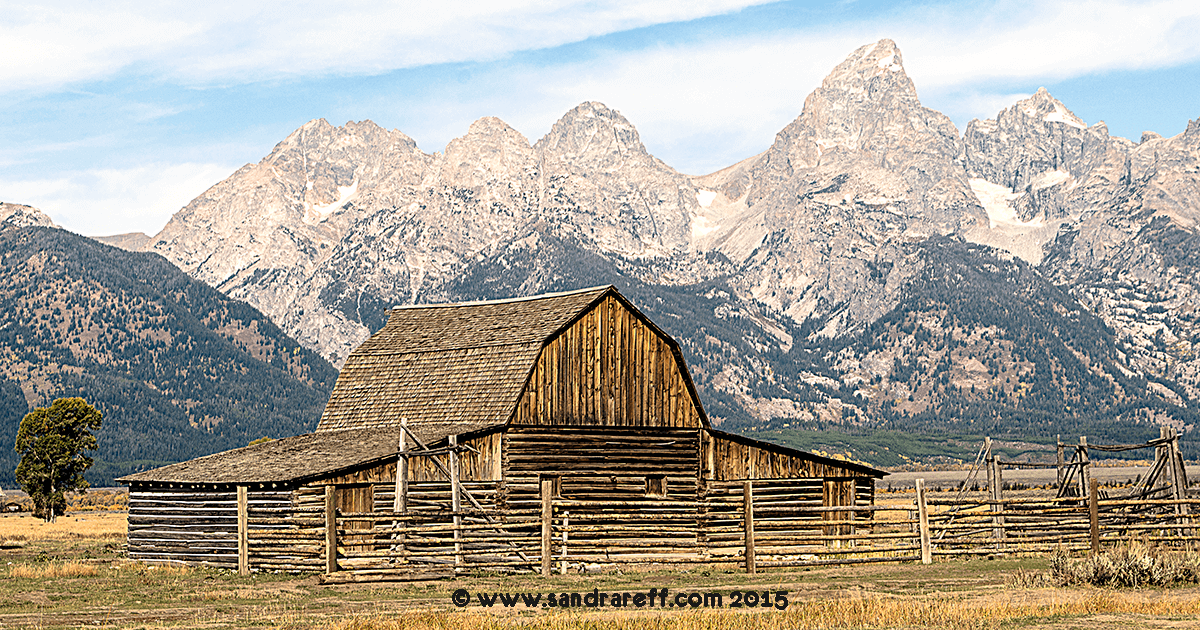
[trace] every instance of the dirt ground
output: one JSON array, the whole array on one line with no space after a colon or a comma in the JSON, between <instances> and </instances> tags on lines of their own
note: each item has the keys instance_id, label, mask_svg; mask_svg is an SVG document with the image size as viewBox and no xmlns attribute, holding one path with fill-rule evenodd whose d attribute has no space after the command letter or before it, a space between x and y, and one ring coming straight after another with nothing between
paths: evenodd
<instances>
[{"instance_id":1,"label":"dirt ground","mask_svg":"<svg viewBox=\"0 0 1200 630\"><path fill-rule=\"evenodd\" d=\"M1016 573L1046 570L1046 557L1005 558L939 561L930 566L888 564L812 569L768 569L752 576L733 566L677 568L670 567L564 575L545 579L532 576L472 575L434 582L322 585L317 575L257 574L242 578L228 571L179 567L148 567L122 557L125 513L70 515L49 526L24 515L0 518L0 627L240 628L245 627L324 628L470 628L474 627L711 628L943 628L1200 628L1200 588L1110 590L1090 588L1019 588L1012 581ZM653 588L676 593L722 593L724 606L693 611L673 607L649 609L587 608L569 610L480 604L479 593L647 593ZM757 607L754 612L730 608L732 592L786 592L787 609ZM452 594L461 589L470 593L470 604L461 608L452 604Z\"/></svg>"}]
</instances>

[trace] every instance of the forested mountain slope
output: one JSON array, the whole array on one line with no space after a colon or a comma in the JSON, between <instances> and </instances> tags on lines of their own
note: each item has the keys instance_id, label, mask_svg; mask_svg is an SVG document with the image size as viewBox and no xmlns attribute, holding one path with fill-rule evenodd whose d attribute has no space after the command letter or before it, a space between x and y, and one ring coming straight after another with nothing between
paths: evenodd
<instances>
[{"instance_id":1,"label":"forested mountain slope","mask_svg":"<svg viewBox=\"0 0 1200 630\"><path fill-rule=\"evenodd\" d=\"M0 484L11 486L17 456L11 448L19 421L28 410L65 396L82 396L104 413L95 470L88 477L96 484L152 463L178 461L238 446L263 435L276 437L301 433L315 426L337 374L327 361L296 343L256 310L192 279L158 255L123 251L59 229L0 224L0 394L0 444L10 445L0 450Z\"/></svg>"}]
</instances>

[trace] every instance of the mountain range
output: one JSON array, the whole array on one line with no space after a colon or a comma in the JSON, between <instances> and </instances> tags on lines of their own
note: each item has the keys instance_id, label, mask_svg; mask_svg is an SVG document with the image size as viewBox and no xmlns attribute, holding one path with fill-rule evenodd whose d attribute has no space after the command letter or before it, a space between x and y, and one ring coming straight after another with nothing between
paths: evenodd
<instances>
[{"instance_id":1,"label":"mountain range","mask_svg":"<svg viewBox=\"0 0 1200 630\"><path fill-rule=\"evenodd\" d=\"M190 276L256 308L288 335L338 366L353 348L381 325L392 305L524 295L614 283L681 343L710 416L732 430L771 433L784 442L814 432L897 431L1050 439L1086 433L1102 441L1143 439L1163 424L1191 430L1200 398L1200 280L1200 120L1172 139L1148 132L1137 142L1111 136L1102 122L1088 126L1044 89L961 132L946 116L922 105L895 43L883 40L854 50L806 99L797 118L761 153L707 176L683 175L647 152L632 122L602 103L586 102L568 112L534 143L498 118L482 118L438 153L424 153L408 135L363 121L337 127L318 119L299 127L257 164L247 164L181 209L158 235L119 235L101 241L160 255ZM896 455L872 451L854 454L887 466Z\"/></svg>"}]
</instances>

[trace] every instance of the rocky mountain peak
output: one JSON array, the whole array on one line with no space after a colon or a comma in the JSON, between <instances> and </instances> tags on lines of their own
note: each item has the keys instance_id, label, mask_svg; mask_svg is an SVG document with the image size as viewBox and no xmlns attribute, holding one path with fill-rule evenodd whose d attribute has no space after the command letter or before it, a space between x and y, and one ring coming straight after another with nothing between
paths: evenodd
<instances>
[{"instance_id":1,"label":"rocky mountain peak","mask_svg":"<svg viewBox=\"0 0 1200 630\"><path fill-rule=\"evenodd\" d=\"M29 227L33 226L48 227L58 227L50 218L38 209L27 205L0 202L0 224L18 227Z\"/></svg>"},{"instance_id":2,"label":"rocky mountain peak","mask_svg":"<svg viewBox=\"0 0 1200 630\"><path fill-rule=\"evenodd\" d=\"M905 72L900 51L893 41L885 39L856 49L806 98L801 115L780 132L766 158L776 177L789 175L798 169L813 168L832 162L867 161L877 167L925 178L922 167L913 168L932 154L937 161L955 161L960 148L957 130L946 116L921 106L914 85ZM917 183L934 183L946 177L938 167L937 180Z\"/></svg>"},{"instance_id":3,"label":"rocky mountain peak","mask_svg":"<svg viewBox=\"0 0 1200 630\"><path fill-rule=\"evenodd\" d=\"M1056 187L1060 189L1052 195L1059 197L1085 180L1089 174L1111 158L1120 163L1119 156L1108 156L1110 149L1121 149L1108 134L1107 126L1100 122L1090 127L1053 96L1044 88L1040 88L1036 93L999 112L994 120L970 122L963 137L965 162L968 173L973 177L1007 189L1010 194L1031 193L1031 203L1017 212L1027 222L1040 213L1049 218L1055 218L1059 211L1050 211L1045 198L1050 192L1041 192ZM1062 206L1062 199L1049 205Z\"/></svg>"},{"instance_id":4,"label":"rocky mountain peak","mask_svg":"<svg viewBox=\"0 0 1200 630\"><path fill-rule=\"evenodd\" d=\"M478 169L504 174L513 168L521 168L533 158L533 148L525 136L502 120L495 117L485 117L477 120L470 125L467 133L454 139L446 146L443 163L459 165L467 161L474 162Z\"/></svg>"},{"instance_id":5,"label":"rocky mountain peak","mask_svg":"<svg viewBox=\"0 0 1200 630\"><path fill-rule=\"evenodd\" d=\"M888 206L922 222L921 234L953 232L965 222L974 224L976 211L960 161L961 145L957 130L947 116L921 106L915 88L903 68L902 55L893 41L885 39L856 49L807 97L799 117L777 134L775 142L752 170L753 183L746 202L753 206L780 189L790 189L793 180L804 188L828 189L828 182L841 175L862 174L861 180L875 182L871 190L842 190L838 198L862 198L879 207Z\"/></svg>"},{"instance_id":6,"label":"rocky mountain peak","mask_svg":"<svg viewBox=\"0 0 1200 630\"><path fill-rule=\"evenodd\" d=\"M643 159L649 156L635 127L620 113L598 102L589 101L579 105L568 112L554 124L549 132L535 144L535 149L547 156L559 157L570 161L595 162L621 162L631 158Z\"/></svg>"},{"instance_id":7,"label":"rocky mountain peak","mask_svg":"<svg viewBox=\"0 0 1200 630\"><path fill-rule=\"evenodd\" d=\"M1035 94L1028 98L1020 101L1013 105L1013 109L1028 117L1039 119L1044 122L1059 123L1080 129L1085 129L1089 126L1080 119L1049 93L1045 87L1039 87Z\"/></svg>"},{"instance_id":8,"label":"rocky mountain peak","mask_svg":"<svg viewBox=\"0 0 1200 630\"><path fill-rule=\"evenodd\" d=\"M891 39L883 39L873 44L867 44L855 50L822 81L822 89L844 90L854 93L874 92L879 93L885 90L892 92L891 96L910 98L915 102L917 97L915 87L904 69L901 51Z\"/></svg>"},{"instance_id":9,"label":"rocky mountain peak","mask_svg":"<svg viewBox=\"0 0 1200 630\"><path fill-rule=\"evenodd\" d=\"M439 175L443 182L453 182L457 185L476 186L494 178L511 177L520 180L533 161L533 150L525 136L500 119L493 117L484 117L472 123L467 134L451 141L446 148Z\"/></svg>"}]
</instances>

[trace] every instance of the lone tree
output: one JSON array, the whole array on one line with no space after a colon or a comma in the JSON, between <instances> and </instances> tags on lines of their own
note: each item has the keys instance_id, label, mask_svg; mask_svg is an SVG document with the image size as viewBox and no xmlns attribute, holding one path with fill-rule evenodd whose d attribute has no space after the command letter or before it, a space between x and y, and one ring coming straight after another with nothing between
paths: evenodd
<instances>
[{"instance_id":1,"label":"lone tree","mask_svg":"<svg viewBox=\"0 0 1200 630\"><path fill-rule=\"evenodd\" d=\"M33 500L36 514L49 522L66 509L65 491L86 489L90 484L81 476L94 462L82 452L97 449L97 439L91 432L101 427L102 414L81 398L57 398L50 407L38 408L26 415L20 423L14 449L22 455L15 472L17 481Z\"/></svg>"}]
</instances>

